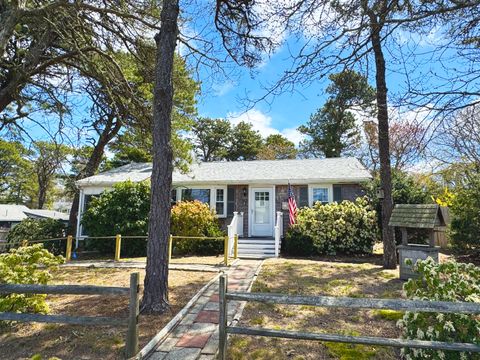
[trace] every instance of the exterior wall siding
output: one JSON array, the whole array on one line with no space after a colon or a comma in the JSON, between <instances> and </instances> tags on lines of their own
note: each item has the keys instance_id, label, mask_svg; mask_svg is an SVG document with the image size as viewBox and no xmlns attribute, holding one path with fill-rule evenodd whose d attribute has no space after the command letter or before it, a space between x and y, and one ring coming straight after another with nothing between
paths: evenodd
<instances>
[{"instance_id":1,"label":"exterior wall siding","mask_svg":"<svg viewBox=\"0 0 480 360\"><path fill-rule=\"evenodd\" d=\"M228 190L233 189L235 198L234 201L233 211L244 212L243 219L244 238L248 236L248 228L249 214L248 207L249 203L248 199L249 193L249 185L228 185ZM289 215L288 208L285 210L282 209L282 203L288 203L288 185L275 185L275 212L281 211L283 214L283 228L285 234L289 227ZM334 184L335 186L339 186L341 189L341 199L353 201L358 197L364 195L362 188L359 184ZM298 208L308 206L308 185L291 185L294 193ZM228 213L226 218L219 218L219 222L222 230L226 231L228 226L232 220L232 215ZM274 217L274 223L276 220L276 213ZM244 190L245 189L246 194L244 197Z\"/></svg>"},{"instance_id":2,"label":"exterior wall siding","mask_svg":"<svg viewBox=\"0 0 480 360\"><path fill-rule=\"evenodd\" d=\"M353 201L357 198L361 196L365 195L365 193L361 186L358 184L340 184L341 188L342 200L346 200Z\"/></svg>"},{"instance_id":3,"label":"exterior wall siding","mask_svg":"<svg viewBox=\"0 0 480 360\"><path fill-rule=\"evenodd\" d=\"M275 211L282 211L283 215L283 232L285 233L289 226L289 214L288 207L286 210L282 210L282 203L288 202L288 185L276 185L275 188L276 197L275 199L276 207ZM308 191L308 185L292 185L292 189L294 193L298 209L305 206L308 206L308 195L305 200L301 195L301 189L303 189L302 191ZM275 218L276 221L276 215Z\"/></svg>"},{"instance_id":4,"label":"exterior wall siding","mask_svg":"<svg viewBox=\"0 0 480 360\"><path fill-rule=\"evenodd\" d=\"M239 213L242 212L244 213L243 218L243 223L244 237L248 237L248 219L249 215L248 210L248 185L228 185L227 192L228 194L228 190L234 188L234 198L235 198L233 211L235 211ZM231 223L233 215L229 214L228 213L226 218L220 218L219 220L222 230L227 231L227 226ZM246 194L244 197L244 189L246 189Z\"/></svg>"}]
</instances>

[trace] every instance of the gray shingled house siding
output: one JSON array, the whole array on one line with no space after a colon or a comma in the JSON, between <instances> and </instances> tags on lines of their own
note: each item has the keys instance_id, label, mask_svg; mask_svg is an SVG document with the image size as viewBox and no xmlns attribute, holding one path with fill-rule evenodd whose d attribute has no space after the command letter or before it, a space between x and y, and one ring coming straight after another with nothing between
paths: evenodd
<instances>
[{"instance_id":1,"label":"gray shingled house siding","mask_svg":"<svg viewBox=\"0 0 480 360\"><path fill-rule=\"evenodd\" d=\"M244 213L243 217L244 221L243 225L244 231L244 237L248 236L248 189L248 185L228 185L227 190L227 194L230 193L229 189L234 189L234 202L233 211L240 212ZM226 231L227 227L231 222L233 215L227 213L227 217L219 219L222 229ZM229 210L228 205L229 198L227 196L227 210ZM245 197L243 194L246 188L247 195Z\"/></svg>"},{"instance_id":2,"label":"gray shingled house siding","mask_svg":"<svg viewBox=\"0 0 480 360\"><path fill-rule=\"evenodd\" d=\"M288 202L288 185L276 185L275 188L276 196L275 201L276 207L276 211L282 211L283 215L283 228L285 234L289 226L289 210L282 210L282 202ZM308 185L292 185L293 190L298 208L308 206ZM275 220L276 222L276 215Z\"/></svg>"},{"instance_id":3,"label":"gray shingled house siding","mask_svg":"<svg viewBox=\"0 0 480 360\"><path fill-rule=\"evenodd\" d=\"M348 200L353 201L357 198L364 195L365 194L360 184L342 184L338 186L342 187L341 188L341 194L342 200Z\"/></svg>"},{"instance_id":4,"label":"gray shingled house siding","mask_svg":"<svg viewBox=\"0 0 480 360\"><path fill-rule=\"evenodd\" d=\"M228 205L230 198L227 197L227 210L230 210L244 213L244 220L243 224L244 230L244 237L248 237L248 217L249 219L248 204L249 189L248 185L228 185L227 190L227 194L232 194L230 189L234 189L234 195L233 210ZM275 211L283 211L283 221L284 233L286 232L289 226L289 217L288 210L282 210L282 202L288 202L288 185L275 185ZM356 184L340 184L333 187L339 187L341 191L341 200L347 200L354 201L358 196L362 196L364 193L360 185ZM308 185L292 185L298 208L308 206ZM228 226L231 222L233 216L229 211L226 218L219 218L220 225L222 230L226 231ZM246 189L246 196L244 196L244 189ZM276 215L275 213L274 221L276 221Z\"/></svg>"}]
</instances>

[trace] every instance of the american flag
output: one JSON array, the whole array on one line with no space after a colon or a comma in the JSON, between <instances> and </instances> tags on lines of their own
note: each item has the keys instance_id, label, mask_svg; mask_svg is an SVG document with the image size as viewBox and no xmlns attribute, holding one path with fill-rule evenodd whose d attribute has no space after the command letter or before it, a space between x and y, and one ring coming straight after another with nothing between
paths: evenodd
<instances>
[{"instance_id":1,"label":"american flag","mask_svg":"<svg viewBox=\"0 0 480 360\"><path fill-rule=\"evenodd\" d=\"M289 182L288 185L288 195L289 215L289 219L290 225L296 224L297 207L294 194L291 186Z\"/></svg>"}]
</instances>

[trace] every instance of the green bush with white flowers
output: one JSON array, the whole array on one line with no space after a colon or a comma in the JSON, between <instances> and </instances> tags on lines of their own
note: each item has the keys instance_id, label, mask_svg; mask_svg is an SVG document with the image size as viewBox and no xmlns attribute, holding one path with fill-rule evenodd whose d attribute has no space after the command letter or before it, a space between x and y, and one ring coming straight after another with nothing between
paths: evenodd
<instances>
[{"instance_id":1,"label":"green bush with white flowers","mask_svg":"<svg viewBox=\"0 0 480 360\"><path fill-rule=\"evenodd\" d=\"M315 252L319 254L329 254L334 255L338 253L349 254L363 254L372 252L374 243L378 240L378 229L376 219L376 212L370 205L366 198L358 198L355 202L345 201L338 203L332 203L323 205L318 202L311 208L303 208L298 211L297 222L290 231L294 231L312 239Z\"/></svg>"},{"instance_id":2,"label":"green bush with white flowers","mask_svg":"<svg viewBox=\"0 0 480 360\"><path fill-rule=\"evenodd\" d=\"M472 264L449 262L438 264L429 257L426 261L418 261L414 267L420 276L416 279L411 279L403 286L408 299L438 301L467 302L480 303L480 268ZM402 330L402 337L408 339L416 339L430 341L455 342L480 344L480 315L406 312L403 318L396 323ZM480 360L480 354L461 352L404 348L402 352L405 359L410 360L418 359L461 360Z\"/></svg>"}]
</instances>

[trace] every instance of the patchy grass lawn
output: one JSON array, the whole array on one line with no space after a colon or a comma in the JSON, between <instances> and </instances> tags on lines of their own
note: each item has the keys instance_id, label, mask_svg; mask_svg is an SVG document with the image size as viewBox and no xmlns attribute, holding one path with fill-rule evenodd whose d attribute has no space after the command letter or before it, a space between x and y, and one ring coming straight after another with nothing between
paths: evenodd
<instances>
[{"instance_id":1,"label":"patchy grass lawn","mask_svg":"<svg viewBox=\"0 0 480 360\"><path fill-rule=\"evenodd\" d=\"M9 328L0 329L0 348L8 351L0 352L0 359L28 359L38 353L45 359L55 356L61 359L121 359L123 355L126 327L105 326L101 327L54 324L18 323ZM170 299L171 307L170 311L162 315L140 315L140 348L146 344L191 298L194 294L210 280L215 274L210 273L179 271L170 271L169 281L170 287ZM126 317L128 313L128 296L95 296L73 295L51 295L47 298L52 314ZM54 273L54 279L50 284L84 284L108 286L121 286L128 287L131 269L107 269L64 268ZM140 269L141 285L145 275L144 271Z\"/></svg>"},{"instance_id":2,"label":"patchy grass lawn","mask_svg":"<svg viewBox=\"0 0 480 360\"><path fill-rule=\"evenodd\" d=\"M253 286L252 292L270 292L297 295L317 295L362 297L399 298L403 282L397 279L399 273L395 270L383 270L380 265L368 263L335 262L289 259L269 259L264 264L262 270ZM276 329L312 332L338 333L352 335L399 337L399 332L395 324L402 314L394 311L331 309L309 306L276 305L249 302L245 308L240 325ZM229 342L229 358L234 360L245 359L292 359L296 360L307 359L352 359L359 360L382 359L399 359L399 353L393 349L370 346L330 343L241 336L231 336Z\"/></svg>"}]
</instances>

